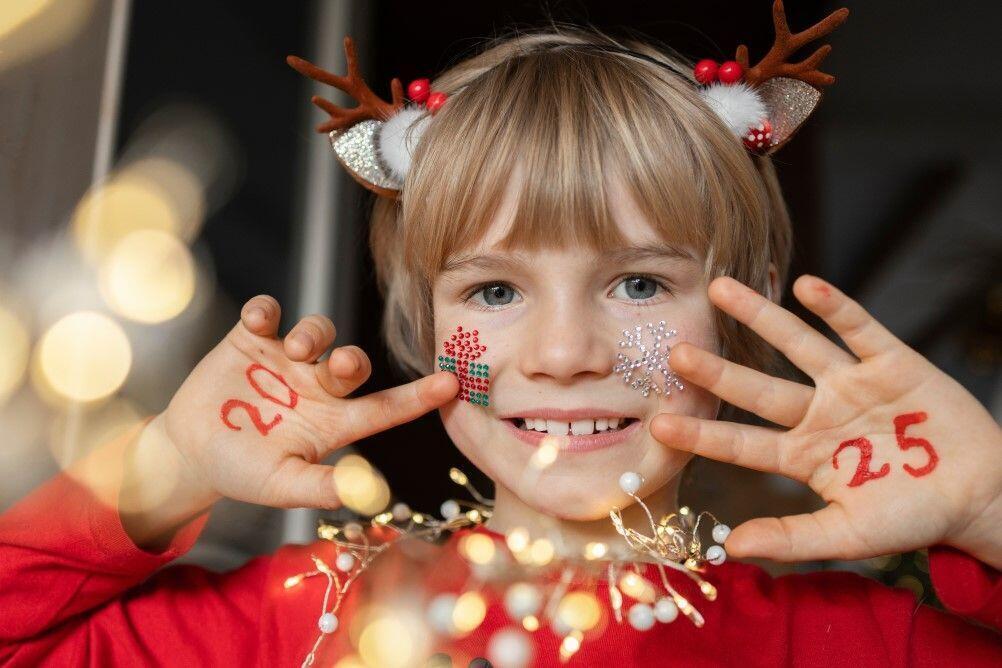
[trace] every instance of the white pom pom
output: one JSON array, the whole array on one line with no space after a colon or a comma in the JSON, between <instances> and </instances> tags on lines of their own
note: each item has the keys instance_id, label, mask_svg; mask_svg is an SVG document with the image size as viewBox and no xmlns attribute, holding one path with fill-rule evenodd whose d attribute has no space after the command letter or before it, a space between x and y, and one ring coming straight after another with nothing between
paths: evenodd
<instances>
[{"instance_id":1,"label":"white pom pom","mask_svg":"<svg viewBox=\"0 0 1002 668\"><path fill-rule=\"evenodd\" d=\"M718 115L727 127L738 137L744 137L748 129L759 122L767 116L766 108L759 94L745 83L729 84L715 83L700 90L708 106Z\"/></svg>"},{"instance_id":2,"label":"white pom pom","mask_svg":"<svg viewBox=\"0 0 1002 668\"><path fill-rule=\"evenodd\" d=\"M406 177L411 165L412 155L431 118L423 108L405 107L384 122L379 130L377 144L380 158L393 177L402 183Z\"/></svg>"}]
</instances>

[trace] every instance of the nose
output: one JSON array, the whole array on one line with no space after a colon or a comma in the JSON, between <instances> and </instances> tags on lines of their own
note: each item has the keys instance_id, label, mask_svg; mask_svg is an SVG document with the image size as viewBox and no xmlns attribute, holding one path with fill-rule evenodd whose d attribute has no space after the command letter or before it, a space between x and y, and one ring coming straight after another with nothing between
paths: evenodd
<instances>
[{"instance_id":1,"label":"nose","mask_svg":"<svg viewBox=\"0 0 1002 668\"><path fill-rule=\"evenodd\" d=\"M614 356L613 333L605 331L600 314L565 301L561 304L551 303L540 306L526 324L529 328L528 344L520 356L521 371L527 377L537 379L549 378L563 385L589 378L601 378L613 372Z\"/></svg>"}]
</instances>

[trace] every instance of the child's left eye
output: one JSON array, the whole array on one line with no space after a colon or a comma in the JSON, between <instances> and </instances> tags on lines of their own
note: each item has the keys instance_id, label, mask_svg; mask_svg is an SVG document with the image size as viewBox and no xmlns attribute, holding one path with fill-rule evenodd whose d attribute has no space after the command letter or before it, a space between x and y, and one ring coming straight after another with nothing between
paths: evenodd
<instances>
[{"instance_id":1,"label":"child's left eye","mask_svg":"<svg viewBox=\"0 0 1002 668\"><path fill-rule=\"evenodd\" d=\"M613 291L613 296L634 301L653 299L660 291L667 291L667 287L660 282L651 277L647 276L638 275L627 277L617 284Z\"/></svg>"}]
</instances>

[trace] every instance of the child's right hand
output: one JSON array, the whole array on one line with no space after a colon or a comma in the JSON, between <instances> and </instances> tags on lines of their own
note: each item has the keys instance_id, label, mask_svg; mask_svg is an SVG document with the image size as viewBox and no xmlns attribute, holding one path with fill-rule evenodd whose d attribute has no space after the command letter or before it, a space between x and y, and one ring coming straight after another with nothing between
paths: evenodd
<instances>
[{"instance_id":1,"label":"child's right hand","mask_svg":"<svg viewBox=\"0 0 1002 668\"><path fill-rule=\"evenodd\" d=\"M368 378L372 367L366 353L356 346L337 347L326 361L317 361L333 344L336 329L328 318L316 315L301 319L283 340L277 337L280 318L280 304L269 296L257 296L243 306L240 322L195 368L172 399L166 411L152 422L148 429L158 430L180 454L186 484L197 481L195 497L211 499L217 494L244 501L276 507L313 507L329 509L340 506L331 467L317 463L330 453L357 440L414 419L456 397L459 387L454 375L442 372L402 385L357 398L346 398Z\"/></svg>"}]
</instances>

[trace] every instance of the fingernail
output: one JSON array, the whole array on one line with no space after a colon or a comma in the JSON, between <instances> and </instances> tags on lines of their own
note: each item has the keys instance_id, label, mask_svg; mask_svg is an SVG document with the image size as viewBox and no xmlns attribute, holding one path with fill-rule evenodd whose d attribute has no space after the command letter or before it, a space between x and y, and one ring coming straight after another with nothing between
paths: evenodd
<instances>
[{"instance_id":1,"label":"fingernail","mask_svg":"<svg viewBox=\"0 0 1002 668\"><path fill-rule=\"evenodd\" d=\"M248 315L252 318L259 318L263 321L268 317L264 309L260 307L254 307L250 309Z\"/></svg>"},{"instance_id":2,"label":"fingernail","mask_svg":"<svg viewBox=\"0 0 1002 668\"><path fill-rule=\"evenodd\" d=\"M312 350L314 343L312 337L305 333L297 333L294 337L294 341L299 345L303 347L307 352Z\"/></svg>"}]
</instances>

